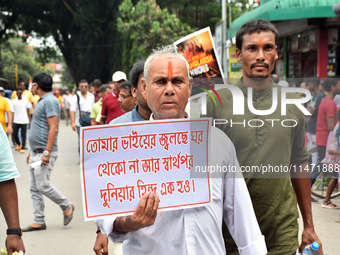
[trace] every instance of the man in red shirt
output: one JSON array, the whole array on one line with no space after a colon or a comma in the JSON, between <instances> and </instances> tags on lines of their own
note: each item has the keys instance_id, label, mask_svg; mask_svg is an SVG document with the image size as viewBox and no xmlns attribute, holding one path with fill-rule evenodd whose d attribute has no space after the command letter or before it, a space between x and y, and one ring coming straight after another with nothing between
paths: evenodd
<instances>
[{"instance_id":1,"label":"man in red shirt","mask_svg":"<svg viewBox=\"0 0 340 255\"><path fill-rule=\"evenodd\" d=\"M118 71L113 74L112 80L113 79L114 88L111 94L110 94L104 98L102 105L100 124L105 124L110 123L110 121L124 114L122 110L118 101L118 96L115 92L120 90L118 88L120 84L126 80L126 74L120 71Z\"/></svg>"},{"instance_id":2,"label":"man in red shirt","mask_svg":"<svg viewBox=\"0 0 340 255\"><path fill-rule=\"evenodd\" d=\"M318 112L316 132L317 157L316 166L312 168L311 177L311 184L313 185L317 177L321 172L322 165L321 162L325 157L327 141L329 134L329 132L333 130L337 121L337 108L336 104L333 100L336 94L340 94L340 79L332 77L333 78L326 78L323 83L323 86L327 92L327 94L320 104ZM330 202L326 205L337 207L329 201L324 201L324 203Z\"/></svg>"}]
</instances>

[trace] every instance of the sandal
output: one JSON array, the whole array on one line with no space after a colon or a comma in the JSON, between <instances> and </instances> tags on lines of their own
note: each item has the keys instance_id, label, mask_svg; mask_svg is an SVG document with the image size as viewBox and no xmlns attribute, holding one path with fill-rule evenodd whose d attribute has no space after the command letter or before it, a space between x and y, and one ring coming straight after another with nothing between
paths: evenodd
<instances>
[{"instance_id":1,"label":"sandal","mask_svg":"<svg viewBox=\"0 0 340 255\"><path fill-rule=\"evenodd\" d=\"M334 204L329 200L330 201L323 201L323 202L321 206L321 207L329 209L339 209L339 208L338 206Z\"/></svg>"}]
</instances>

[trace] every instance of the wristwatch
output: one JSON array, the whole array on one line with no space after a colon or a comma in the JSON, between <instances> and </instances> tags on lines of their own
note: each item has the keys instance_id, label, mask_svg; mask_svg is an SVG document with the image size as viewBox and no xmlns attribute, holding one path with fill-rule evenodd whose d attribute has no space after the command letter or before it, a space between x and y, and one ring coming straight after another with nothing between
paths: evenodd
<instances>
[{"instance_id":1,"label":"wristwatch","mask_svg":"<svg viewBox=\"0 0 340 255\"><path fill-rule=\"evenodd\" d=\"M50 157L50 152L46 150L44 150L43 153L44 156L49 157Z\"/></svg>"},{"instance_id":2,"label":"wristwatch","mask_svg":"<svg viewBox=\"0 0 340 255\"><path fill-rule=\"evenodd\" d=\"M17 235L21 236L23 235L22 228L17 228L19 229L7 229L7 235Z\"/></svg>"}]
</instances>

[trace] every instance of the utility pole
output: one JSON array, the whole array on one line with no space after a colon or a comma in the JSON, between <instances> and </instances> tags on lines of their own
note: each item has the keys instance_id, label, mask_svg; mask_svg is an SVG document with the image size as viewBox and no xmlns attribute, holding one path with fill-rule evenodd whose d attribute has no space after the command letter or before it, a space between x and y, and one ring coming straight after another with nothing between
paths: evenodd
<instances>
[{"instance_id":1,"label":"utility pole","mask_svg":"<svg viewBox=\"0 0 340 255\"><path fill-rule=\"evenodd\" d=\"M222 54L223 62L223 66L224 76L227 80L228 76L227 60L226 47L226 35L227 31L226 26L227 19L226 14L226 0L222 0L222 37L222 48L223 56Z\"/></svg>"},{"instance_id":2,"label":"utility pole","mask_svg":"<svg viewBox=\"0 0 340 255\"><path fill-rule=\"evenodd\" d=\"M15 64L15 72L16 84L16 88L18 88L18 66L19 65Z\"/></svg>"}]
</instances>

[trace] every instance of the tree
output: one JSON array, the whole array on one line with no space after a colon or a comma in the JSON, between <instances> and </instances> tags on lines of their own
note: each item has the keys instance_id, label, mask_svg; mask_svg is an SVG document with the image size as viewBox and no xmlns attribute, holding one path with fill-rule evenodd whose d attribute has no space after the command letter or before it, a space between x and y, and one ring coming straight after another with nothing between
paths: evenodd
<instances>
[{"instance_id":1,"label":"tree","mask_svg":"<svg viewBox=\"0 0 340 255\"><path fill-rule=\"evenodd\" d=\"M167 9L162 9L157 5L155 0L141 0L134 6L131 0L124 0L122 4L118 7L122 16L118 18L118 29L124 36L126 40L131 39L131 45L124 47L123 56L123 66L131 68L132 65L136 62L147 57L151 50L161 45L167 45L172 43L178 39L193 32L194 31L187 25L181 22L174 14L170 14Z\"/></svg>"},{"instance_id":2,"label":"tree","mask_svg":"<svg viewBox=\"0 0 340 255\"><path fill-rule=\"evenodd\" d=\"M127 49L135 47L134 38L123 36L118 32L117 19L120 15L118 7L124 0L2 0L0 4L0 40L5 41L13 34L21 31L27 34L32 34L42 38L53 37L61 52L64 57L67 66L74 81L78 83L80 79L92 80L98 78L105 82L110 80L112 73L118 70L128 71L131 67L127 65L132 62ZM182 22L187 23L196 29L200 29L209 25L214 32L214 23L219 21L221 16L220 0L158 0L161 9L168 7L168 13L176 14ZM41 63L47 62L49 57L53 57L53 49L46 47L37 50ZM238 1L231 4L242 10L245 0L240 0L241 8ZM163 23L158 26L155 25L154 33L157 34ZM138 59L136 55L131 59ZM173 21L176 19L170 17ZM135 4L137 0L133 0Z\"/></svg>"},{"instance_id":3,"label":"tree","mask_svg":"<svg viewBox=\"0 0 340 255\"><path fill-rule=\"evenodd\" d=\"M64 68L63 73L62 71L61 82L62 86L64 87L66 86L69 91L72 91L74 87L74 81L68 69L69 68Z\"/></svg>"},{"instance_id":4,"label":"tree","mask_svg":"<svg viewBox=\"0 0 340 255\"><path fill-rule=\"evenodd\" d=\"M10 0L0 2L1 17L0 38L8 39L8 31L23 31L27 34L34 32L39 37L47 37L52 35L55 41L64 57L67 66L75 82L79 82L79 80L84 78L90 80L95 78L99 78L103 81L109 80L113 72L120 69L121 61L121 49L124 45L118 33L117 29L116 20L119 14L118 7L121 1L119 0Z\"/></svg>"},{"instance_id":5,"label":"tree","mask_svg":"<svg viewBox=\"0 0 340 255\"><path fill-rule=\"evenodd\" d=\"M52 75L54 73L51 68L43 67L33 59L33 51L28 48L27 44L23 42L21 38L12 38L3 46L2 51L3 68L4 78L9 80L11 86L15 86L16 82L15 65L16 63L18 67L18 81L23 80L27 85L29 81L29 77L34 77L37 73L42 72L46 72Z\"/></svg>"},{"instance_id":6,"label":"tree","mask_svg":"<svg viewBox=\"0 0 340 255\"><path fill-rule=\"evenodd\" d=\"M250 11L256 7L257 7L257 2L255 1L244 0L236 1L234 0L229 3L228 1L227 8L227 27L231 26L230 25L230 20L233 21L235 20L244 14ZM230 12L229 9L231 6L231 20L229 16Z\"/></svg>"},{"instance_id":7,"label":"tree","mask_svg":"<svg viewBox=\"0 0 340 255\"><path fill-rule=\"evenodd\" d=\"M183 22L187 23L196 30L198 30L205 27L210 26L212 32L215 30L215 24L221 20L222 13L220 0L158 0L157 2L161 8L169 8L170 12L176 14L179 19Z\"/></svg>"}]
</instances>

